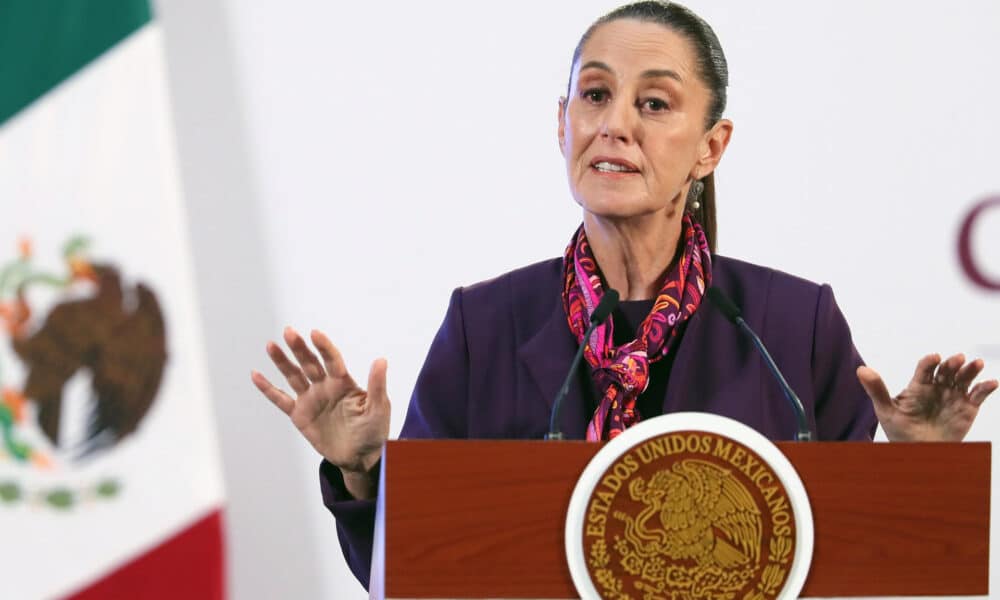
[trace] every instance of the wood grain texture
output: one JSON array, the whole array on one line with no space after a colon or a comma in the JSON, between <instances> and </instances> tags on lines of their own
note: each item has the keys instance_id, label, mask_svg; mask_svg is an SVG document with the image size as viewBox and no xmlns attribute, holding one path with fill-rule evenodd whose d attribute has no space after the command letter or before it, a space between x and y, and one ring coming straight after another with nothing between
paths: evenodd
<instances>
[{"instance_id":1,"label":"wood grain texture","mask_svg":"<svg viewBox=\"0 0 1000 600\"><path fill-rule=\"evenodd\" d=\"M387 597L416 598L570 598L576 596L565 560L563 533L567 507L577 478L600 446L584 442L486 441L389 441L385 456L385 545L384 568L384 590ZM812 566L802 596L913 595L984 595L988 593L990 447L988 443L944 444L790 443L777 444L799 472L812 504L816 539Z\"/></svg>"}]
</instances>

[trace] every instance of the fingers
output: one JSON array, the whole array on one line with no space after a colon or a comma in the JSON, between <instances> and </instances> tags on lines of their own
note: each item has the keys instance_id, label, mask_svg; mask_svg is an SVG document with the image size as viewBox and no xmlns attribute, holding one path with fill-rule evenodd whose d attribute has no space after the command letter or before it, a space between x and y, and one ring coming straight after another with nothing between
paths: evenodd
<instances>
[{"instance_id":1,"label":"fingers","mask_svg":"<svg viewBox=\"0 0 1000 600\"><path fill-rule=\"evenodd\" d=\"M959 370L966 360L963 354L956 354L941 362L937 369L934 379L934 383L951 387L955 387L956 376Z\"/></svg>"},{"instance_id":2,"label":"fingers","mask_svg":"<svg viewBox=\"0 0 1000 600\"><path fill-rule=\"evenodd\" d=\"M305 392L309 387L310 383L300 368L288 358L279 346L273 342L268 342L266 349L268 355L294 391L299 394Z\"/></svg>"},{"instance_id":3,"label":"fingers","mask_svg":"<svg viewBox=\"0 0 1000 600\"><path fill-rule=\"evenodd\" d=\"M331 376L337 378L350 378L348 371L339 350L336 348L325 334L317 330L313 330L310 337L315 347L316 347L324 361L326 372Z\"/></svg>"},{"instance_id":4,"label":"fingers","mask_svg":"<svg viewBox=\"0 0 1000 600\"><path fill-rule=\"evenodd\" d=\"M933 383L934 375L936 369L941 360L940 355L935 353L923 357L918 363L915 370L913 378L916 382L927 384Z\"/></svg>"},{"instance_id":5,"label":"fingers","mask_svg":"<svg viewBox=\"0 0 1000 600\"><path fill-rule=\"evenodd\" d=\"M311 331L310 338L324 362L321 362L303 338L292 327L286 327L283 337L299 363L292 362L277 344L269 342L267 346L267 353L296 393L301 394L308 390L311 383L317 383L329 376L352 388L357 388L347 369L341 354L325 334L317 330ZM381 398L387 398L385 378L387 367L385 359L377 359L373 365L369 378L369 394L375 393ZM265 387L258 386L263 392Z\"/></svg>"},{"instance_id":6,"label":"fingers","mask_svg":"<svg viewBox=\"0 0 1000 600\"><path fill-rule=\"evenodd\" d=\"M963 391L968 390L972 383L984 368L985 364L981 359L977 359L962 366L955 376L955 387Z\"/></svg>"},{"instance_id":7,"label":"fingers","mask_svg":"<svg viewBox=\"0 0 1000 600\"><path fill-rule=\"evenodd\" d=\"M856 374L862 386L873 402L877 410L887 409L891 407L892 399L887 387L879 374L868 366L862 366L857 369Z\"/></svg>"},{"instance_id":8,"label":"fingers","mask_svg":"<svg viewBox=\"0 0 1000 600\"><path fill-rule=\"evenodd\" d=\"M970 402L976 406L980 406L990 394L1000 387L1000 382L994 379L979 383L970 390Z\"/></svg>"},{"instance_id":9,"label":"fingers","mask_svg":"<svg viewBox=\"0 0 1000 600\"><path fill-rule=\"evenodd\" d=\"M292 351L309 381L316 382L322 381L326 377L326 372L317 357L308 346L303 338L292 327L286 327L284 331L284 338L289 347Z\"/></svg>"},{"instance_id":10,"label":"fingers","mask_svg":"<svg viewBox=\"0 0 1000 600\"><path fill-rule=\"evenodd\" d=\"M374 361L370 370L368 381L368 397L376 401L384 401L388 398L386 385L387 361L383 358L379 358Z\"/></svg>"},{"instance_id":11,"label":"fingers","mask_svg":"<svg viewBox=\"0 0 1000 600\"><path fill-rule=\"evenodd\" d=\"M285 393L271 384L262 374L256 371L251 371L251 379L255 386L273 403L286 414L290 415L294 407L295 403L293 399Z\"/></svg>"}]
</instances>

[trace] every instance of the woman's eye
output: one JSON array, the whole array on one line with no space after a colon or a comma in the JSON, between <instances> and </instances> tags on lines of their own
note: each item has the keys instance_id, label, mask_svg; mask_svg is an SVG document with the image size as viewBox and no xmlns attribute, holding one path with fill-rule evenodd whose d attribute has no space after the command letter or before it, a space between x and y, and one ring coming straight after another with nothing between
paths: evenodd
<instances>
[{"instance_id":1,"label":"woman's eye","mask_svg":"<svg viewBox=\"0 0 1000 600\"><path fill-rule=\"evenodd\" d=\"M603 102L607 99L608 94L607 90L596 88L586 90L582 93L582 97L586 100L592 103L599 104Z\"/></svg>"},{"instance_id":2,"label":"woman's eye","mask_svg":"<svg viewBox=\"0 0 1000 600\"><path fill-rule=\"evenodd\" d=\"M641 104L643 108L652 112L660 112L668 110L669 106L666 101L656 98L649 98L642 101Z\"/></svg>"}]
</instances>

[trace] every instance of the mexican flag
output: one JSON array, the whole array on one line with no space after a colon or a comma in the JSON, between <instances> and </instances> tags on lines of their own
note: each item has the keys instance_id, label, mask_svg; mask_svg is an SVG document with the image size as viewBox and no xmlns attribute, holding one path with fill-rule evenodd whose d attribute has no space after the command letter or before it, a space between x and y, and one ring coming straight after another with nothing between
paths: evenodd
<instances>
[{"instance_id":1,"label":"mexican flag","mask_svg":"<svg viewBox=\"0 0 1000 600\"><path fill-rule=\"evenodd\" d=\"M0 536L0 598L223 598L225 585L221 508L224 498L184 206L172 126L162 35L148 0L53 1L5 0L0 6Z\"/></svg>"}]
</instances>

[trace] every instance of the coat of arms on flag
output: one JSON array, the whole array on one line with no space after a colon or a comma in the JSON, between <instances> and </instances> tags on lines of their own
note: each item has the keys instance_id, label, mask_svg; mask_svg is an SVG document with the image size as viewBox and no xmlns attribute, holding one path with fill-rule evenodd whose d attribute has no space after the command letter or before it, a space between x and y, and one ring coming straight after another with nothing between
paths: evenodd
<instances>
[{"instance_id":1,"label":"coat of arms on flag","mask_svg":"<svg viewBox=\"0 0 1000 600\"><path fill-rule=\"evenodd\" d=\"M56 471L61 465L81 461L115 446L123 438L135 432L157 396L167 357L164 318L155 293L145 283L126 284L118 266L93 261L88 254L88 239L75 235L63 245L61 272L48 271L36 265L29 239L19 241L19 255L0 267L0 319L3 325L2 335L24 373L18 382L12 379L15 365L6 365L0 356L0 455L23 465ZM68 509L91 500L112 498L120 492L121 482L115 477L101 479L81 489L58 485L49 489L25 490L16 479L0 479L0 505L23 501L45 504L60 509ZM63 410L73 403L76 410Z\"/></svg>"}]
</instances>

